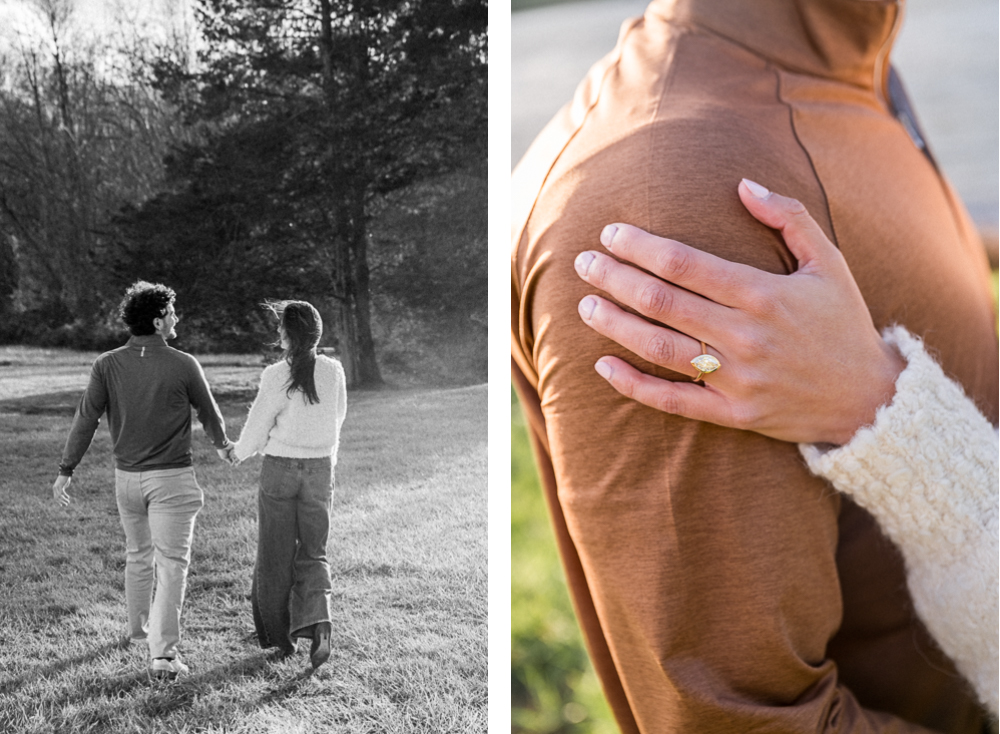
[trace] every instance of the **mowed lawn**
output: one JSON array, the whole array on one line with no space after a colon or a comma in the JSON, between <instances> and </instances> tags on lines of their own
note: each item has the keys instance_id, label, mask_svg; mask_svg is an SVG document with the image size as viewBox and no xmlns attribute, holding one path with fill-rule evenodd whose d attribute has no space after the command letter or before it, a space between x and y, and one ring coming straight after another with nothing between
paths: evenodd
<instances>
[{"instance_id":1,"label":"mowed lawn","mask_svg":"<svg viewBox=\"0 0 1000 734\"><path fill-rule=\"evenodd\" d=\"M333 653L328 663L309 676L308 649L280 663L256 646L248 596L256 541L256 498L259 456L232 470L220 461L200 428L194 433L195 469L207 499L196 526L181 649L192 674L172 684L149 683L145 643L119 648L125 622L123 581L124 543L115 505L110 440L104 423L74 478L68 509L53 503L50 491L78 392L68 365L76 364L78 384L84 386L92 354L0 349L0 701L0 732L482 732L487 722L486 385L466 388L351 393L340 447L329 552L334 586ZM232 436L238 436L260 369L259 358L213 358L204 360Z\"/></svg>"}]
</instances>

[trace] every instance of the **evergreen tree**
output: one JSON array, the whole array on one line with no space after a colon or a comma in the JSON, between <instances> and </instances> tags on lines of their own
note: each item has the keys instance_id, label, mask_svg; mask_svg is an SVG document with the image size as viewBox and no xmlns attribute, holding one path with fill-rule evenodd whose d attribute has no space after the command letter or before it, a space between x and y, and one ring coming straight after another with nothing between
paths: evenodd
<instances>
[{"instance_id":1,"label":"evergreen tree","mask_svg":"<svg viewBox=\"0 0 1000 734\"><path fill-rule=\"evenodd\" d=\"M158 87L169 99L184 107L190 123L207 123L215 132L192 158L192 170L208 171L219 150L232 150L227 141L267 130L280 140L279 155L267 157L267 168L244 171L245 182L260 184L257 200L271 203L251 212L255 242L264 243L263 232L317 251L313 264L327 277L328 314L333 312L347 372L356 386L381 384L372 335L369 259L369 224L379 198L425 178L485 162L486 116L486 0L199 0L196 11L205 43L197 73L164 59L157 69ZM247 166L262 157L247 149Z\"/></svg>"}]
</instances>

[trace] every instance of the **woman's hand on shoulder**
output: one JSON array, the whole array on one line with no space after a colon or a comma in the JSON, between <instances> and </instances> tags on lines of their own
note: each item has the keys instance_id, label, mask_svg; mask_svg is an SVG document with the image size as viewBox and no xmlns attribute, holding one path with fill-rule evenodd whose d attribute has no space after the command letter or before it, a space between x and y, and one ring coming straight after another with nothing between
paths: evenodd
<instances>
[{"instance_id":1,"label":"woman's hand on shoulder","mask_svg":"<svg viewBox=\"0 0 1000 734\"><path fill-rule=\"evenodd\" d=\"M743 180L738 195L752 215L766 225L780 231L799 268L791 275L777 275L732 262L625 224L608 225L601 234L601 242L614 257L593 250L579 254L574 265L582 279L643 316L631 315L607 298L590 294L580 301L579 314L591 328L627 348L643 360L691 377L702 376L704 384L658 379L613 356L602 357L594 367L619 393L662 411L795 442L844 444L861 427L873 422L876 410L893 397L895 380L906 363L881 338L844 258L798 201L772 193L755 183ZM705 351L721 364L718 370L704 375L690 361L703 352L701 342L708 344Z\"/></svg>"}]
</instances>

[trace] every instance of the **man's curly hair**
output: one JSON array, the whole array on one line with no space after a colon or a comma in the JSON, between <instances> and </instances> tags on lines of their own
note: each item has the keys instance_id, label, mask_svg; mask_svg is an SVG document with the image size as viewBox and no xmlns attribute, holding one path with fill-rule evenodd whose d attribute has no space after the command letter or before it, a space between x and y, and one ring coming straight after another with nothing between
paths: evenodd
<instances>
[{"instance_id":1,"label":"man's curly hair","mask_svg":"<svg viewBox=\"0 0 1000 734\"><path fill-rule=\"evenodd\" d=\"M170 304L175 301L176 294L171 288L159 283L154 284L144 281L138 281L129 287L119 307L119 315L133 336L151 335L157 332L153 323L154 319L164 317Z\"/></svg>"}]
</instances>

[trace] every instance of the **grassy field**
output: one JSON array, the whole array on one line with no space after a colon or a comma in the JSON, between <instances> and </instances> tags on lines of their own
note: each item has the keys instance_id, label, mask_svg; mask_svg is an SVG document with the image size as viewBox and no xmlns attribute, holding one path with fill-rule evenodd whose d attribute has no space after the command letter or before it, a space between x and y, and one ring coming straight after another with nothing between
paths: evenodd
<instances>
[{"instance_id":1,"label":"grassy field","mask_svg":"<svg viewBox=\"0 0 1000 734\"><path fill-rule=\"evenodd\" d=\"M124 629L123 538L115 506L109 438L103 425L74 478L69 509L52 502L50 488L75 404L93 355L0 349L0 503L0 709L0 732L67 732L480 732L486 730L487 621L486 566L486 386L446 390L416 390L351 393L338 462L330 551L334 587L333 654L327 664L309 676L308 650L280 663L256 646L248 596L255 544L258 457L233 470L220 462L200 429L195 434L195 467L207 501L197 523L181 650L192 674L170 685L147 682L145 645L116 646ZM205 366L232 435L237 435L261 367L257 358L212 357Z\"/></svg>"}]
</instances>

